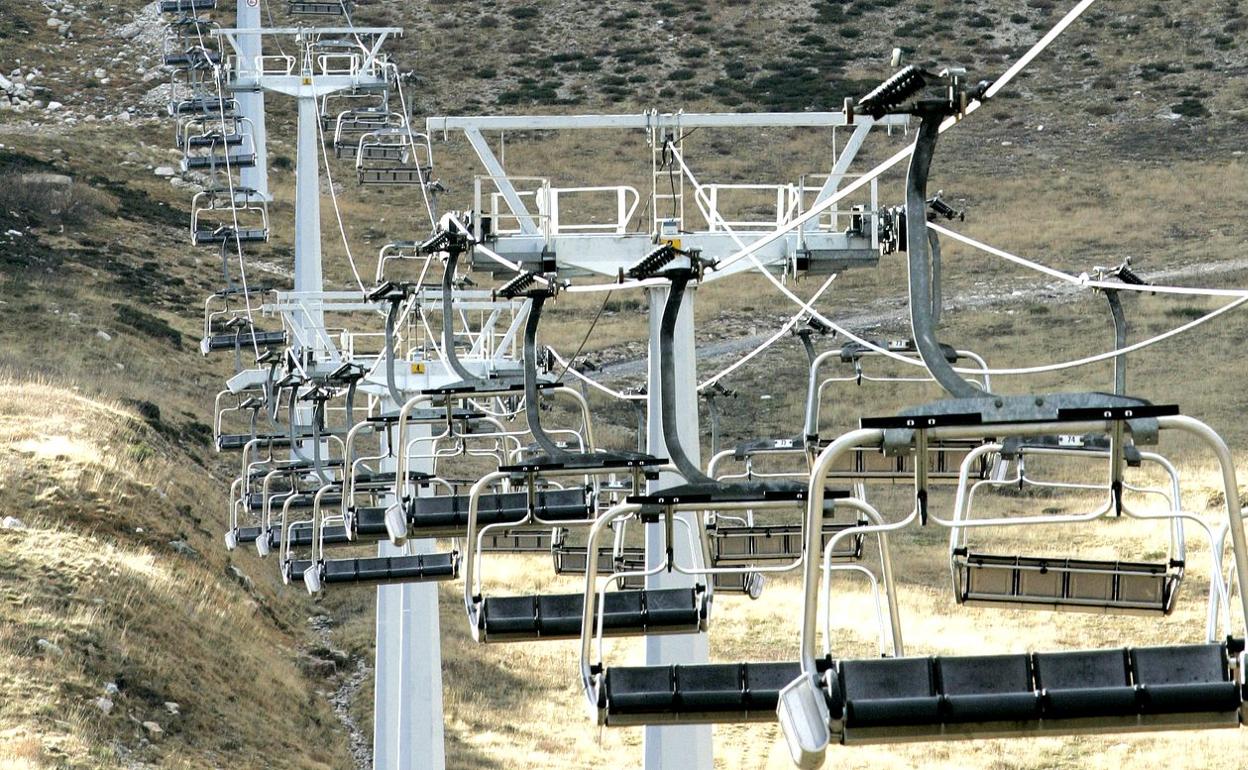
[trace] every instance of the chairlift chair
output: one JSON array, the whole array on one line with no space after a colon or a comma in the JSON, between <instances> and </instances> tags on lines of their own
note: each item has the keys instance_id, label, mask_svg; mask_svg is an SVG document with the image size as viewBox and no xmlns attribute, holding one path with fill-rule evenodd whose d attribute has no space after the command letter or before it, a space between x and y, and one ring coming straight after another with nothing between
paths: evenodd
<instances>
[{"instance_id":1,"label":"chairlift chair","mask_svg":"<svg viewBox=\"0 0 1248 770\"><path fill-rule=\"evenodd\" d=\"M303 0L288 0L287 12L294 16L349 17L352 7L351 0L321 0L317 1Z\"/></svg>"},{"instance_id":2,"label":"chairlift chair","mask_svg":"<svg viewBox=\"0 0 1248 770\"><path fill-rule=\"evenodd\" d=\"M398 128L388 128L371 131L360 136L355 157L358 182L362 185L377 185L381 186L410 185L424 186L429 182L432 171L432 151L428 134L413 132L408 126Z\"/></svg>"},{"instance_id":3,"label":"chairlift chair","mask_svg":"<svg viewBox=\"0 0 1248 770\"><path fill-rule=\"evenodd\" d=\"M632 477L634 491L666 461L638 452L569 451L553 440L541 424L541 396L537 371L537 332L545 305L559 287L553 278L545 279L545 286L537 286L538 276L522 273L497 292L503 296L527 296L530 306L525 328L524 357L526 417L538 451L481 479L471 491L465 564L465 604L474 638L484 642L579 637L585 600L584 594L485 597L479 586L480 537L487 534L491 525L481 519L480 495L489 484L508 478L524 483L528 495L534 496L538 479L562 476L593 477L622 473ZM676 589L646 589L633 583L607 595L602 601L608 618L605 633L615 636L642 633L675 633L701 628L705 621L705 592ZM593 547L579 554L565 539L570 522L562 522L560 541L555 551L556 571L577 573L601 556ZM531 509L520 523L539 518L539 512ZM544 517L541 524L561 524ZM587 516L577 523L590 524Z\"/></svg>"},{"instance_id":4,"label":"chairlift chair","mask_svg":"<svg viewBox=\"0 0 1248 770\"><path fill-rule=\"evenodd\" d=\"M210 70L221 63L221 57L218 51L206 49L196 43L181 49L174 47L172 43L183 42L177 38L168 38L165 47L165 51L162 56L162 64L174 70Z\"/></svg>"},{"instance_id":5,"label":"chairlift chair","mask_svg":"<svg viewBox=\"0 0 1248 770\"><path fill-rule=\"evenodd\" d=\"M329 94L322 98L320 116L324 138L328 141L332 141L335 148L350 146L354 149L358 144L359 137L364 133L385 128L401 128L407 126L407 117L391 110L388 103L388 92L371 90L346 90ZM346 154L338 156L346 159Z\"/></svg>"},{"instance_id":6,"label":"chairlift chair","mask_svg":"<svg viewBox=\"0 0 1248 770\"><path fill-rule=\"evenodd\" d=\"M181 99L171 101L168 106L169 115L176 118L194 116L204 117L231 118L238 116L239 107L238 102L231 98L223 98L215 94L200 94Z\"/></svg>"},{"instance_id":7,"label":"chairlift chair","mask_svg":"<svg viewBox=\"0 0 1248 770\"><path fill-rule=\"evenodd\" d=\"M267 202L260 196L244 188L212 187L197 193L192 200L191 232L193 245L219 245L223 243L240 244L244 243L267 242L269 235L269 224Z\"/></svg>"},{"instance_id":8,"label":"chairlift chair","mask_svg":"<svg viewBox=\"0 0 1248 770\"><path fill-rule=\"evenodd\" d=\"M606 667L601 660L601 644L595 660L594 647L605 627L601 610L585 601L581 640L582 682L588 701L600 724L610 725L772 720L784 680L799 668L793 663L731 663L685 666ZM700 261L696 254L682 254L669 246L666 254L648 255L646 263L629 271L632 278L666 277L671 283L660 326L660 377L663 433L666 446L685 483L644 494L635 494L599 517L590 532L589 553L596 553L602 537L617 519L629 514L663 521L670 544L676 510L730 512L735 510L803 507L808 491L806 483L777 479L727 482L706 477L686 455L677 428L673 334L686 287L700 272ZM670 545L666 560L666 568L697 575L776 571L794 568L805 557L799 554L795 564L740 567L699 567L707 560L705 539L691 532L698 547L692 570L673 563ZM589 560L586 577L586 596L605 597L597 581L598 560ZM690 267L668 268L668 263L687 258ZM829 503L838 504L845 493L828 492ZM709 595L706 585L699 585L691 590ZM607 583L629 576L614 572ZM643 574L665 568L661 564Z\"/></svg>"},{"instance_id":9,"label":"chairlift chair","mask_svg":"<svg viewBox=\"0 0 1248 770\"><path fill-rule=\"evenodd\" d=\"M202 11L210 11L216 9L216 0L160 0L160 12L168 14L193 14Z\"/></svg>"},{"instance_id":10,"label":"chairlift chair","mask_svg":"<svg viewBox=\"0 0 1248 770\"><path fill-rule=\"evenodd\" d=\"M468 496L455 494L426 497L415 496L411 485L400 481L408 477L408 429L411 424L441 422L445 427L444 435L421 439L429 443L451 436L457 423L466 426L473 421L485 421L485 415L455 405L470 398L500 392L487 377L474 380L483 389L478 389L465 382L421 393L410 399L401 399L393 383L393 363L396 359L394 336L395 320L405 292L388 290L384 284L374 295L391 300L386 329L386 372L392 400L404 403L398 413L375 418L398 428L395 497L399 502L383 513L391 541L402 543L409 537L463 537L468 523ZM497 492L487 497L485 518L495 521L507 521L530 509L538 510L554 519L564 520L589 517L590 503L584 489L534 491L533 497L522 493ZM455 266L454 245L443 281L443 313L450 319L453 289L451 279ZM444 323L444 350L452 366L464 367L458 360L449 323ZM434 251L442 241L435 237L423 251ZM514 392L517 388L509 380L502 392ZM429 406L434 400L442 402L433 408Z\"/></svg>"},{"instance_id":11,"label":"chairlift chair","mask_svg":"<svg viewBox=\"0 0 1248 770\"><path fill-rule=\"evenodd\" d=\"M249 119L236 117L220 120L213 125L201 120L187 124L188 133L183 136L180 146L183 151L181 166L183 172L196 171L206 171L210 173L232 173L234 169L250 168L256 165L256 153ZM203 130L197 133L190 133L189 129L196 124Z\"/></svg>"},{"instance_id":12,"label":"chairlift chair","mask_svg":"<svg viewBox=\"0 0 1248 770\"><path fill-rule=\"evenodd\" d=\"M828 591L826 567L812 559L805 563L800 676L782 691L777 711L794 761L802 767L817 767L831 741L845 743L1080 732L1239 726L1243 696L1243 639L1201 644L1054 653L832 661L830 634L824 634L824 655L816 653L816 621L821 595ZM807 549L813 551L819 544L814 526L822 514L822 482L845 457L863 446L912 455L915 492L912 512L902 520L866 529L890 530L929 520L951 528L968 525L965 519L943 519L928 508L929 445L949 439L993 440L1072 433L1109 434L1113 453L1130 433L1136 444L1152 444L1161 430L1178 430L1194 435L1216 453L1227 489L1227 517L1234 536L1237 575L1248 576L1248 554L1229 451L1212 429L1167 407L1119 394L1085 393L1002 396L983 391L960 377L943 354L935 336L928 246L924 233L912 226L908 233L910 308L915 344L929 372L953 396L885 418L863 418L859 429L843 434L821 451L814 465L807 515ZM965 109L968 99L981 98L986 86L965 88L960 71L946 71L939 77L908 66L859 102L859 109L875 116L902 110L922 117L907 183L907 210L911 224L923 221L926 180L941 122ZM937 78L945 85L941 98L900 106ZM963 461L962 483L975 457Z\"/></svg>"}]
</instances>

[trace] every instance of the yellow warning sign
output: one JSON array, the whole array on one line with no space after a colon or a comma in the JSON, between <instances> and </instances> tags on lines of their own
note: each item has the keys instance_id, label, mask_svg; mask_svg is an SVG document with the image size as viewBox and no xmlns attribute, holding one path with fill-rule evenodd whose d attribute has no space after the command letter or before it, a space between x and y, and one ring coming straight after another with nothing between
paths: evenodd
<instances>
[{"instance_id":1,"label":"yellow warning sign","mask_svg":"<svg viewBox=\"0 0 1248 770\"><path fill-rule=\"evenodd\" d=\"M410 368L412 374L418 374L422 375L426 373L426 364L423 362L413 362Z\"/></svg>"},{"instance_id":2,"label":"yellow warning sign","mask_svg":"<svg viewBox=\"0 0 1248 770\"><path fill-rule=\"evenodd\" d=\"M660 243L669 245L675 249L681 249L681 240L677 238L660 238Z\"/></svg>"}]
</instances>

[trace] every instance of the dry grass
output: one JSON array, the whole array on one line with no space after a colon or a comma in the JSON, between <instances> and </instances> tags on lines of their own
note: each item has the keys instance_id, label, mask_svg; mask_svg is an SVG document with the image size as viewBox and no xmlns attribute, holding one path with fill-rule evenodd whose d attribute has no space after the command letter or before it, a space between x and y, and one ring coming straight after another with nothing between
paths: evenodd
<instances>
[{"instance_id":1,"label":"dry grass","mask_svg":"<svg viewBox=\"0 0 1248 770\"><path fill-rule=\"evenodd\" d=\"M220 499L213 480L186 471L168 445L118 404L96 402L47 384L0 382L1 515L19 517L28 528L0 533L0 766L17 768L130 766L137 761L167 767L237 766L307 768L342 767L342 742L334 737L308 743L299 738L333 719L310 693L311 683L294 664L294 639L279 627L291 619L291 606L272 606L271 583L247 591L223 578L216 528L205 530L191 512L200 501ZM94 705L109 681L121 688L108 715ZM156 721L165 732L162 742L148 744L139 722ZM206 556L180 556L167 543L181 539ZM180 703L178 716L165 710L165 701Z\"/></svg>"}]
</instances>

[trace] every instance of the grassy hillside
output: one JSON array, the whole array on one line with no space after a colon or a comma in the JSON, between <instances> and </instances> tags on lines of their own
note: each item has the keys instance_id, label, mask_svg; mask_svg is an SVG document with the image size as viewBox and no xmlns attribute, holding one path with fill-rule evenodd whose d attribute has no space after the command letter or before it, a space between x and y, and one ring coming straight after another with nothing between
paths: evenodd
<instances>
[{"instance_id":1,"label":"grassy hillside","mask_svg":"<svg viewBox=\"0 0 1248 770\"><path fill-rule=\"evenodd\" d=\"M279 597L274 579L247 566L254 580L235 568L219 547L219 523L206 501L222 505L221 485L163 433L165 425L122 404L85 397L67 387L11 379L0 385L0 516L19 519L0 531L0 765L20 770L113 767L279 767L311 770L344 767L344 742L335 718L315 691L324 685L301 670L296 649L303 627L302 610L289 593Z\"/></svg>"}]
</instances>

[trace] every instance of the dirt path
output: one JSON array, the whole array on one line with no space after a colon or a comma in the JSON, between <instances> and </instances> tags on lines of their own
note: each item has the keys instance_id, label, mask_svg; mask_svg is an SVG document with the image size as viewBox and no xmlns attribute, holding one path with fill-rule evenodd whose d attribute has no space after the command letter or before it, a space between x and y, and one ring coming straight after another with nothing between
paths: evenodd
<instances>
[{"instance_id":1,"label":"dirt path","mask_svg":"<svg viewBox=\"0 0 1248 770\"><path fill-rule=\"evenodd\" d=\"M1081 298L1085 290L1065 283L1051 283L1038 286L1020 281L1002 288L965 291L945 298L945 310L960 311L1038 301L1054 303L1069 303ZM831 317L839 324L856 333L862 333L885 325L906 323L908 306L903 298L889 298L873 302L862 312ZM1146 278L1152 283L1167 284L1199 277L1218 275L1248 270L1248 257L1230 260L1193 264L1146 272ZM697 357L700 362L741 355L753 350L774 334L775 328L764 333L711 342L697 347ZM645 376L646 358L629 358L603 363L594 375L596 379L607 380ZM598 355L610 355L608 350Z\"/></svg>"},{"instance_id":2,"label":"dirt path","mask_svg":"<svg viewBox=\"0 0 1248 770\"><path fill-rule=\"evenodd\" d=\"M324 693L331 707L347 735L348 747L354 763L354 770L369 770L373 769L371 738L363 732L351 712L350 707L359 691L369 679L371 668L365 658L355 658L353 668L343 671L339 669L331 679L335 686L333 691ZM316 615L309 618L309 624L319 644L319 649L337 655L346 656L333 650L329 618L323 615Z\"/></svg>"}]
</instances>

